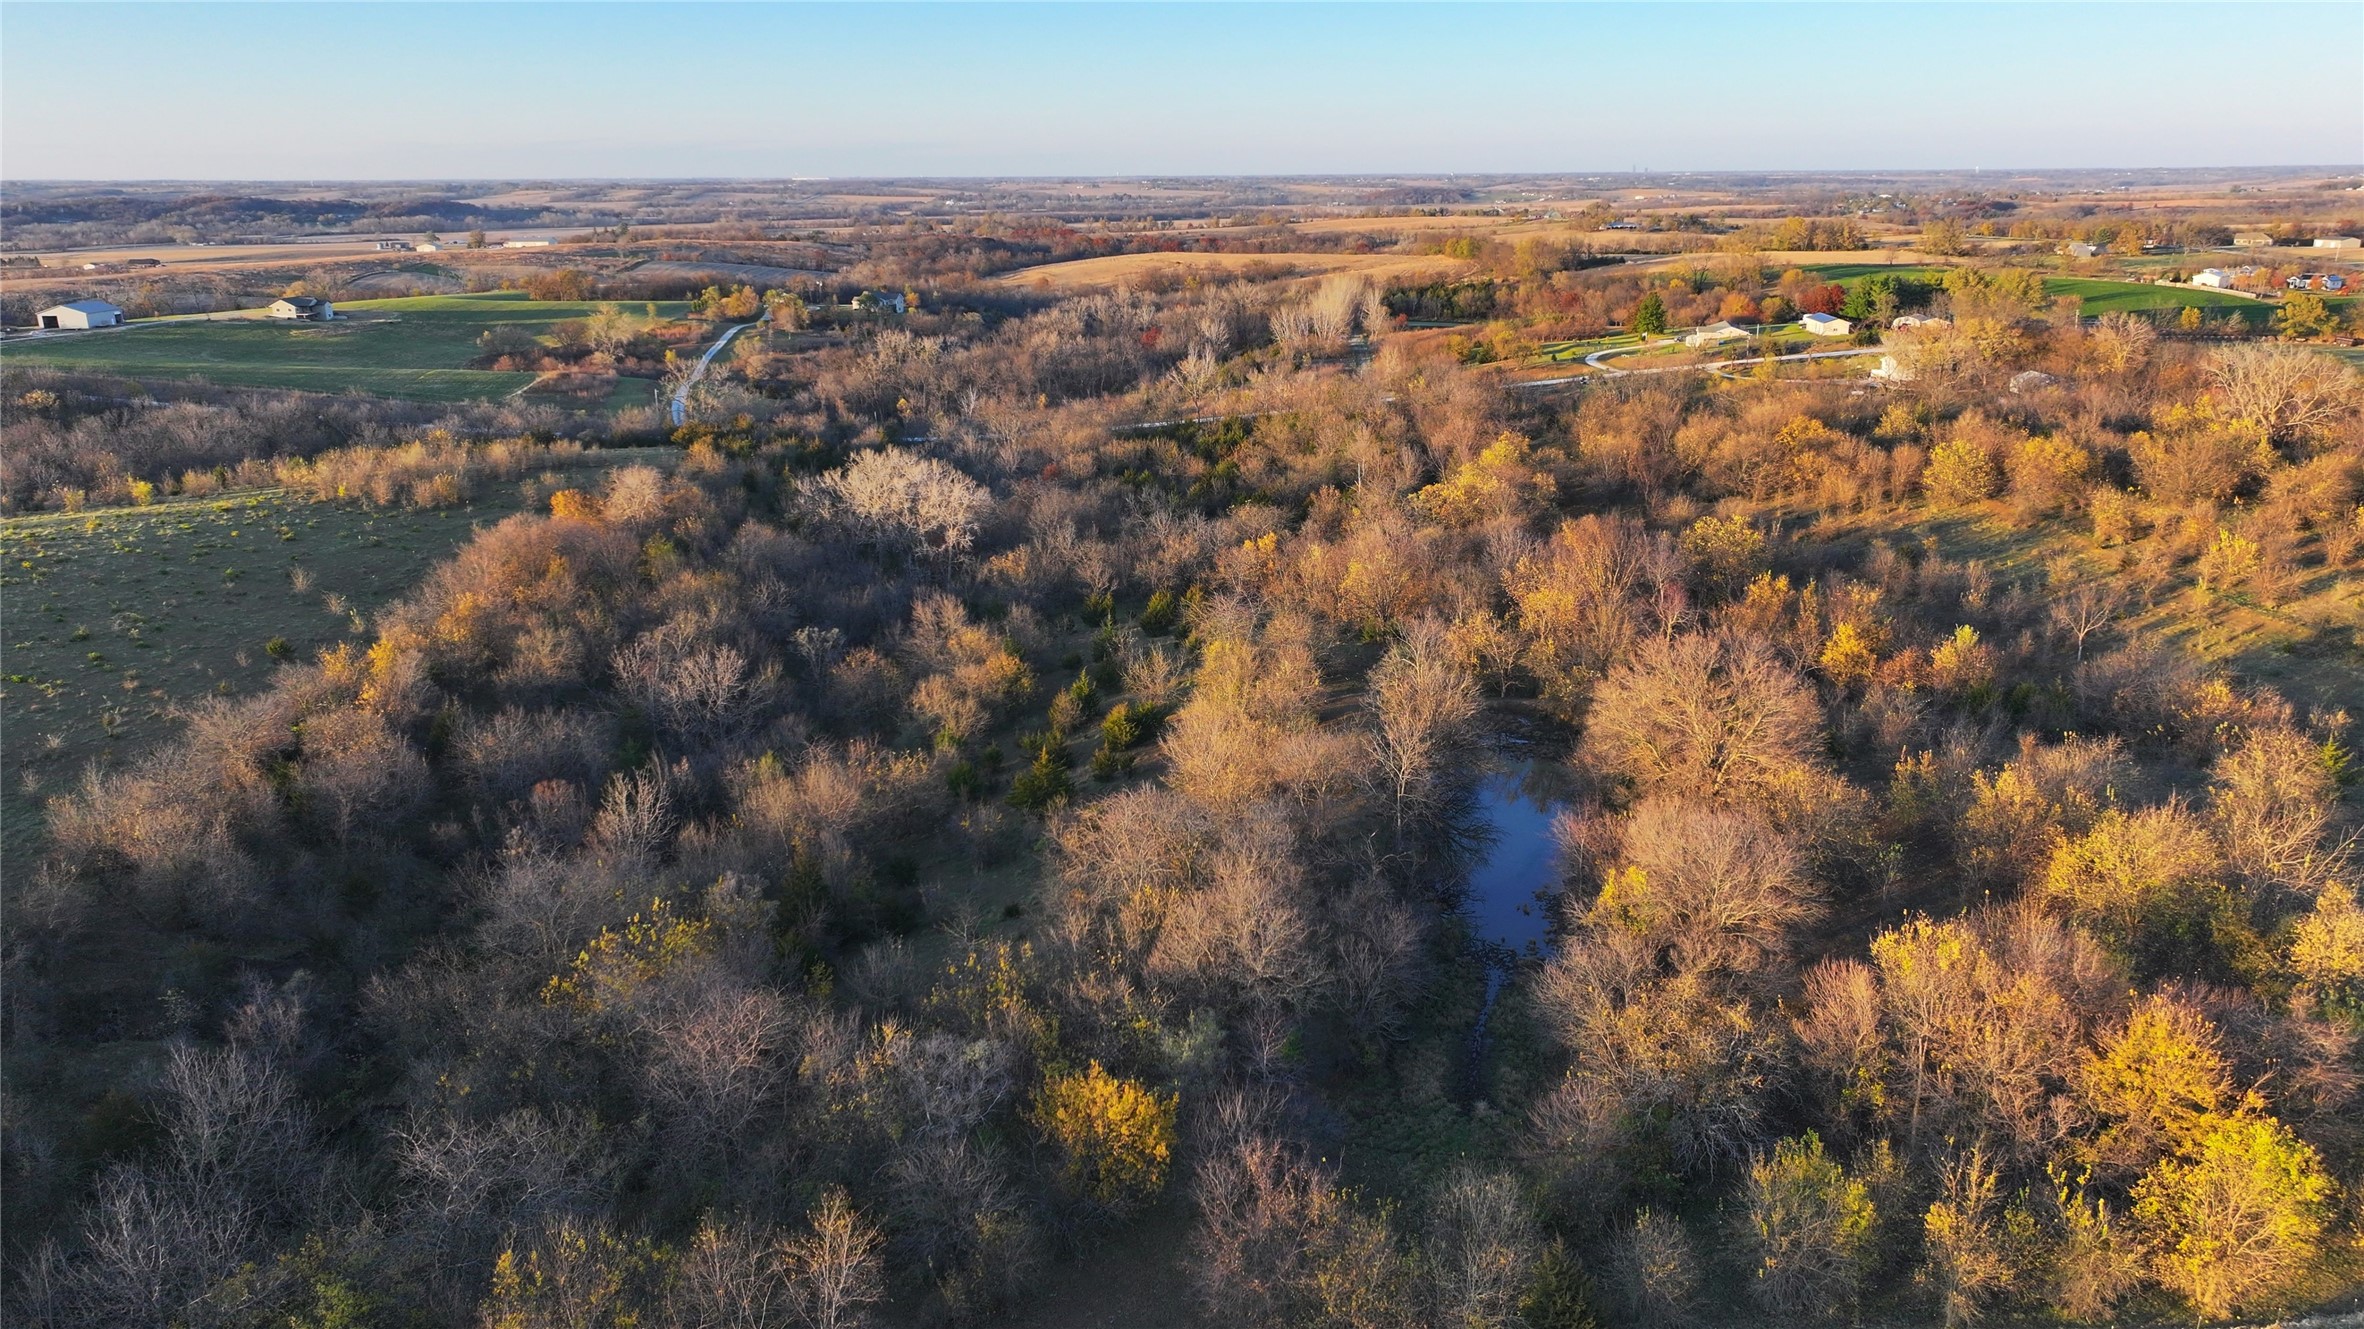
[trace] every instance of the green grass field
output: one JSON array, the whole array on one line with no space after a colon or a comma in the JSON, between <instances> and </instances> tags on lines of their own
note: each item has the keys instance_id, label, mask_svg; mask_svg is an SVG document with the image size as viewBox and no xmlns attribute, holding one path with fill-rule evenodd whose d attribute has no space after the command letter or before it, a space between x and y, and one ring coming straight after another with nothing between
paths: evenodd
<instances>
[{"instance_id":1,"label":"green grass field","mask_svg":"<svg viewBox=\"0 0 2364 1329\"><path fill-rule=\"evenodd\" d=\"M118 331L13 344L5 352L6 361L134 376L205 379L225 385L331 392L357 391L390 397L441 402L499 399L528 385L536 376L468 368L480 333L497 324L517 325L544 337L560 322L583 318L597 307L587 302L538 302L511 291L478 294L355 301L338 305L339 321L327 325L261 320L153 322ZM609 403L643 404L649 396L646 383L621 381ZM688 308L682 302L658 302L659 317L677 318ZM624 308L639 314L645 307L634 303Z\"/></svg>"},{"instance_id":2,"label":"green grass field","mask_svg":"<svg viewBox=\"0 0 2364 1329\"><path fill-rule=\"evenodd\" d=\"M407 592L476 529L524 508L517 486L487 483L472 506L436 511L390 510L314 502L280 489L77 513L50 513L0 520L0 641L0 713L5 719L5 789L0 791L0 829L9 869L31 861L45 798L71 789L87 765L117 769L177 731L176 708L211 693L234 696L264 687L279 660L304 661L338 641L362 636L354 622ZM670 459L670 450L621 449L587 454L579 465L593 467Z\"/></svg>"},{"instance_id":3,"label":"green grass field","mask_svg":"<svg viewBox=\"0 0 2364 1329\"><path fill-rule=\"evenodd\" d=\"M1580 361L1586 356L1602 350L1638 346L1646 339L1639 334L1621 333L1601 337L1546 343L1538 349L1539 358L1548 362Z\"/></svg>"},{"instance_id":4,"label":"green grass field","mask_svg":"<svg viewBox=\"0 0 2364 1329\"><path fill-rule=\"evenodd\" d=\"M2231 309L2254 323L2269 322L2276 307L2269 303L2206 290L2084 278L2047 278L2043 284L2048 297L2075 296L2082 300L2082 312L2088 316L2111 312L2145 312L2195 307L2215 316Z\"/></svg>"},{"instance_id":5,"label":"green grass field","mask_svg":"<svg viewBox=\"0 0 2364 1329\"><path fill-rule=\"evenodd\" d=\"M1870 276L1881 274L1933 283L1942 279L1945 269L1938 266L1903 264L1846 263L1808 265L1801 270L1830 282L1849 284Z\"/></svg>"}]
</instances>

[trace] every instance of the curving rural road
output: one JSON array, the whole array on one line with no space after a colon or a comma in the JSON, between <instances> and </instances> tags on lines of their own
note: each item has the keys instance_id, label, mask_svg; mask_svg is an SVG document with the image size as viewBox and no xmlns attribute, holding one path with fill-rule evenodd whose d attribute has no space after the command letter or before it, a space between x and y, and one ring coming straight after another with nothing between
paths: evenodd
<instances>
[{"instance_id":1,"label":"curving rural road","mask_svg":"<svg viewBox=\"0 0 2364 1329\"><path fill-rule=\"evenodd\" d=\"M1597 373L1518 381L1507 385L1510 389L1529 389L1567 384L1601 378L1703 371L1723 374L1728 370L1747 368L1764 362L1766 357L1621 370L1603 363L1608 356L1626 354L1666 343L1653 343L1646 345L1603 349L1586 356L1584 364ZM1851 347L1843 349L1791 353L1770 357L1775 363L1882 354L1883 347Z\"/></svg>"},{"instance_id":2,"label":"curving rural road","mask_svg":"<svg viewBox=\"0 0 2364 1329\"><path fill-rule=\"evenodd\" d=\"M690 373L675 390L670 403L670 419L673 426L678 428L686 423L688 398L691 391L706 373L712 359L739 333L757 325L753 322L730 326L702 355Z\"/></svg>"}]
</instances>

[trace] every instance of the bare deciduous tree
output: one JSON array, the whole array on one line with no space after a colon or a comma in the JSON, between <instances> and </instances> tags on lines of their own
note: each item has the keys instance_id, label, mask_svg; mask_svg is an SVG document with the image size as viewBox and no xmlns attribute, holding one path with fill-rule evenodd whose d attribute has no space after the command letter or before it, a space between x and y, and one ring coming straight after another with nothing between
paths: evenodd
<instances>
[{"instance_id":1,"label":"bare deciduous tree","mask_svg":"<svg viewBox=\"0 0 2364 1329\"><path fill-rule=\"evenodd\" d=\"M1467 760L1480 699L1472 679L1455 663L1441 626L1429 619L1413 625L1370 675L1369 698L1373 727L1369 742L1372 776L1391 803L1399 842L1406 834L1408 825L1429 821L1465 797L1474 763Z\"/></svg>"},{"instance_id":2,"label":"bare deciduous tree","mask_svg":"<svg viewBox=\"0 0 2364 1329\"><path fill-rule=\"evenodd\" d=\"M2267 344L2227 348L2209 359L2208 378L2231 416L2261 426L2278 442L2323 429L2353 412L2364 395L2355 370L2315 350L2296 346Z\"/></svg>"},{"instance_id":3,"label":"bare deciduous tree","mask_svg":"<svg viewBox=\"0 0 2364 1329\"><path fill-rule=\"evenodd\" d=\"M1611 671L1598 690L1584 740L1584 751L1608 772L1628 778L1647 791L1778 800L1814 767L1819 711L1804 683L1760 644L1684 635L1669 642L1646 641Z\"/></svg>"}]
</instances>

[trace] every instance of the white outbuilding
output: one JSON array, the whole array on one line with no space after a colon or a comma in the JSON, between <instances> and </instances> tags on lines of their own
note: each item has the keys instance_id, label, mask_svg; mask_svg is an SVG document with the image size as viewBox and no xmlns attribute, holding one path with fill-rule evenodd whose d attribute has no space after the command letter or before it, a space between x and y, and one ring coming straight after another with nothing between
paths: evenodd
<instances>
[{"instance_id":1,"label":"white outbuilding","mask_svg":"<svg viewBox=\"0 0 2364 1329\"><path fill-rule=\"evenodd\" d=\"M2315 237L2311 246L2319 249L2356 249L2364 246L2364 240L2350 236Z\"/></svg>"},{"instance_id":2,"label":"white outbuilding","mask_svg":"<svg viewBox=\"0 0 2364 1329\"><path fill-rule=\"evenodd\" d=\"M37 316L37 325L44 329L84 329L119 326L124 322L123 309L108 302L97 300L82 300L40 310Z\"/></svg>"},{"instance_id":3,"label":"white outbuilding","mask_svg":"<svg viewBox=\"0 0 2364 1329\"><path fill-rule=\"evenodd\" d=\"M333 305L329 300L307 296L279 298L268 307L269 316L279 319L325 321L333 318Z\"/></svg>"},{"instance_id":4,"label":"white outbuilding","mask_svg":"<svg viewBox=\"0 0 2364 1329\"><path fill-rule=\"evenodd\" d=\"M1799 320L1802 327L1809 333L1819 336L1844 336L1853 333L1851 321L1826 313L1815 312L1803 315Z\"/></svg>"},{"instance_id":5,"label":"white outbuilding","mask_svg":"<svg viewBox=\"0 0 2364 1329\"><path fill-rule=\"evenodd\" d=\"M2223 270L2209 267L2194 275L2189 283L2194 286L2228 289L2233 285L2233 278Z\"/></svg>"}]
</instances>

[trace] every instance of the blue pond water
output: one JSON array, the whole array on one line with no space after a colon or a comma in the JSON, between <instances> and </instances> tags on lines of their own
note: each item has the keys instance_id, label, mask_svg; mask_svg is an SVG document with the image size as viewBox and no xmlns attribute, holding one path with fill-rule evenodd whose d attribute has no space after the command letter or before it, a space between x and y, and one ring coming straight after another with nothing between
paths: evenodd
<instances>
[{"instance_id":1,"label":"blue pond water","mask_svg":"<svg viewBox=\"0 0 2364 1329\"><path fill-rule=\"evenodd\" d=\"M1491 1016L1496 1000L1519 959L1541 955L1546 949L1557 881L1554 869L1557 849L1551 825L1561 808L1533 767L1521 763L1490 775L1480 787L1478 809L1492 832L1491 843L1469 873L1462 909L1486 962L1484 993L1475 1023L1469 1032L1456 1094L1471 1103L1483 1096Z\"/></svg>"},{"instance_id":2,"label":"blue pond water","mask_svg":"<svg viewBox=\"0 0 2364 1329\"><path fill-rule=\"evenodd\" d=\"M1470 874L1465 910L1476 938L1518 956L1539 955L1546 941L1551 906L1548 897L1556 882L1553 868L1556 851L1551 825L1561 806L1539 787L1527 768L1518 765L1490 776L1480 788L1480 811L1494 832L1494 841Z\"/></svg>"}]
</instances>

